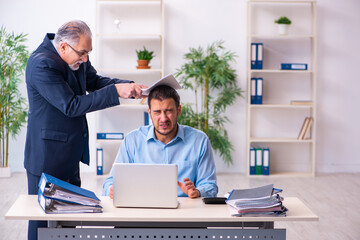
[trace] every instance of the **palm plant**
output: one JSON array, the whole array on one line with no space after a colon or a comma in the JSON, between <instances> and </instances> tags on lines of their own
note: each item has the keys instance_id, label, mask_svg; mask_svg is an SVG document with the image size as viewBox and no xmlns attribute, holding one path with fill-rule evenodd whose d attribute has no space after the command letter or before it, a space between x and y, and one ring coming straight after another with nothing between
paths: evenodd
<instances>
[{"instance_id":1,"label":"palm plant","mask_svg":"<svg viewBox=\"0 0 360 240\"><path fill-rule=\"evenodd\" d=\"M26 40L26 35L22 34L16 35L13 33L7 33L5 27L1 27L0 30L0 106L0 155L1 167L8 167L9 139L10 133L14 138L19 132L21 127L26 120L27 112L27 108L25 100L21 95L18 86L21 80L20 79L24 72L29 55L29 53L25 45L23 44Z\"/></svg>"},{"instance_id":2,"label":"palm plant","mask_svg":"<svg viewBox=\"0 0 360 240\"><path fill-rule=\"evenodd\" d=\"M182 104L182 113L179 119L179 123L191 126L201 130L207 134L214 150L219 152L224 161L227 165L232 164L231 151L234 148L228 138L227 132L224 127L224 123L229 122L228 118L224 114L227 107L233 104L238 96L242 96L242 90L237 86L235 70L229 64L235 61L236 55L232 52L224 50L223 41L218 41L210 45L205 51L202 47L194 48L190 48L190 52L185 54L186 63L178 69L176 74L185 89L191 89L195 95L195 111L190 104Z\"/></svg>"}]
</instances>

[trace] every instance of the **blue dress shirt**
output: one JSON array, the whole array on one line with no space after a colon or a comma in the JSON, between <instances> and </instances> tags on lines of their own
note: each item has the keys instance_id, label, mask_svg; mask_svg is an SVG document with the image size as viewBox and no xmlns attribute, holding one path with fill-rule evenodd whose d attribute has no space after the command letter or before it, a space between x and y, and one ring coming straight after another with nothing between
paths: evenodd
<instances>
[{"instance_id":1,"label":"blue dress shirt","mask_svg":"<svg viewBox=\"0 0 360 240\"><path fill-rule=\"evenodd\" d=\"M183 178L189 178L194 184L196 188L200 191L201 197L214 197L218 194L218 189L216 181L216 173L211 144L206 134L191 127L178 124L178 131L176 137L166 144L156 139L153 125L145 126L133 131L127 135L118 152L115 163L140 163L163 164L177 164L178 168L178 181L183 182ZM113 183L113 170L111 170L109 176L104 182L102 195L109 196L109 190ZM178 196L183 197L187 196L178 186Z\"/></svg>"}]
</instances>

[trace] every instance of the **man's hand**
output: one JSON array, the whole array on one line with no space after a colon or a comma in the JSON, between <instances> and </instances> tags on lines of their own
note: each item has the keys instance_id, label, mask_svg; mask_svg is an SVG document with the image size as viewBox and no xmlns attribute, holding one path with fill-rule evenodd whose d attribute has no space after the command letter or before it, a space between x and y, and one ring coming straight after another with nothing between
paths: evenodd
<instances>
[{"instance_id":1,"label":"man's hand","mask_svg":"<svg viewBox=\"0 0 360 240\"><path fill-rule=\"evenodd\" d=\"M109 196L112 200L113 198L113 186L110 186L110 189Z\"/></svg>"},{"instance_id":2,"label":"man's hand","mask_svg":"<svg viewBox=\"0 0 360 240\"><path fill-rule=\"evenodd\" d=\"M119 84L115 84L116 89L119 97L126 99L131 98L133 98L132 97L137 99L146 97L148 96L142 95L141 89L144 89L148 87L146 86L141 84L131 83L117 83Z\"/></svg>"},{"instance_id":3,"label":"man's hand","mask_svg":"<svg viewBox=\"0 0 360 240\"><path fill-rule=\"evenodd\" d=\"M178 185L182 191L186 194L191 198L195 198L200 197L201 194L200 194L199 190L196 189L193 182L188 178L184 178L183 181L185 183L182 183L178 181Z\"/></svg>"}]
</instances>

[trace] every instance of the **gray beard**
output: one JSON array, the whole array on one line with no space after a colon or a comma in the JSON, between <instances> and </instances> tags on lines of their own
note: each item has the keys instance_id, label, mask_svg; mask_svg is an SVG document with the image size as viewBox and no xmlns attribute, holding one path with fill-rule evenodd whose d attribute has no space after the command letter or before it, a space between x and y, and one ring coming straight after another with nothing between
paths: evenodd
<instances>
[{"instance_id":1,"label":"gray beard","mask_svg":"<svg viewBox=\"0 0 360 240\"><path fill-rule=\"evenodd\" d=\"M79 62L77 62L72 65L68 65L71 70L73 71L77 71L78 70L82 63L79 65L79 67L75 67L75 65Z\"/></svg>"}]
</instances>

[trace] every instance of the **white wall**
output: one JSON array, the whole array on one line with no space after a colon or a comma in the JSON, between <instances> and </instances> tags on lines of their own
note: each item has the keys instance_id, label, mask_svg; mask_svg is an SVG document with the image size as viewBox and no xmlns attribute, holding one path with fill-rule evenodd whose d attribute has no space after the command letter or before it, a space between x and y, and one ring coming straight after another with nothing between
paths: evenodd
<instances>
[{"instance_id":1,"label":"white wall","mask_svg":"<svg viewBox=\"0 0 360 240\"><path fill-rule=\"evenodd\" d=\"M318 119L317 132L318 136L317 155L317 170L321 172L360 172L359 142L360 130L359 124L360 120L360 112L358 108L360 101L359 89L360 85L360 78L357 72L359 68L360 54L360 30L359 26L360 20L360 1L354 0L339 1L335 0L328 1L323 0L318 3L318 17L319 21L318 26L318 81L317 90L318 101L317 110Z\"/></svg>"},{"instance_id":2,"label":"white wall","mask_svg":"<svg viewBox=\"0 0 360 240\"><path fill-rule=\"evenodd\" d=\"M317 172L360 172L360 166L357 151L360 133L360 128L357 123L360 122L360 114L356 107L360 99L357 89L360 85L355 70L358 66L360 50L359 44L360 30L356 23L360 22L360 1L354 0L318 0L318 73L317 96ZM234 66L238 74L238 83L241 88L246 89L246 0L230 0L222 1L218 0L164 0L166 17L165 30L165 73L173 73L183 62L183 54L187 52L190 47L205 46L217 40L224 40L226 48L237 53L238 57L237 62ZM81 19L88 23L95 33L95 0L56 1L36 0L0 0L0 25L6 26L7 30L17 33L24 32L29 34L27 43L31 52L39 45L47 32L55 32L62 23L74 19ZM239 99L235 106L231 107L227 113L232 122L227 125L230 139L236 149L233 153L234 165L229 168L217 159L217 171L236 172L245 172L246 107L245 99ZM12 143L10 150L10 165L14 171L23 171L23 155L25 139L25 129ZM93 115L89 116L90 128L93 124ZM92 171L93 167L84 167L83 171ZM26 95L25 85L22 89Z\"/></svg>"}]
</instances>

